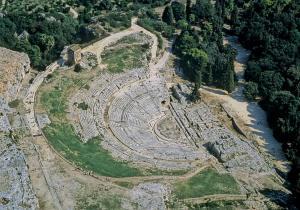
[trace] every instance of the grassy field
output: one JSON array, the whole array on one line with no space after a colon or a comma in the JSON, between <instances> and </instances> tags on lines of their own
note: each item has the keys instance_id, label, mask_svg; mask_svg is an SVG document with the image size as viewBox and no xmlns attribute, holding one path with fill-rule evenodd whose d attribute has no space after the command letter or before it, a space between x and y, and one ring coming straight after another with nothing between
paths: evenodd
<instances>
[{"instance_id":1,"label":"grassy field","mask_svg":"<svg viewBox=\"0 0 300 210\"><path fill-rule=\"evenodd\" d=\"M113 73L117 73L134 68L138 68L144 66L146 58L145 55L148 49L148 45L147 47L145 47L141 45L135 45L131 46L124 47L118 48L116 48L104 51L105 52L101 55L102 61L102 63L107 65L107 70L108 70Z\"/></svg>"},{"instance_id":2,"label":"grassy field","mask_svg":"<svg viewBox=\"0 0 300 210\"><path fill-rule=\"evenodd\" d=\"M54 88L52 86L50 91L44 90L46 91L42 91L41 96L41 100L40 100L42 105L47 111L51 118L63 118L66 114L65 110L67 109L67 97L73 92L74 88L78 88L82 86L86 80L78 78L62 76L57 75L53 75L53 78L51 78L51 81L56 81Z\"/></svg>"},{"instance_id":3,"label":"grassy field","mask_svg":"<svg viewBox=\"0 0 300 210\"><path fill-rule=\"evenodd\" d=\"M185 181L179 182L175 184L175 193L177 197L181 199L201 197L201 196L217 194L239 194L239 187L236 181L228 174L220 174L216 171L212 169L208 169L203 171L189 179Z\"/></svg>"},{"instance_id":4,"label":"grassy field","mask_svg":"<svg viewBox=\"0 0 300 210\"><path fill-rule=\"evenodd\" d=\"M44 129L44 132L48 140L55 149L67 159L71 161L82 168L88 171L92 171L100 175L114 177L127 177L141 175L141 172L138 170L129 166L125 163L120 162L113 159L109 152L103 149L100 144L100 139L96 138L92 139L86 143L82 143L80 139L75 133L72 126L68 124L64 123L54 123Z\"/></svg>"},{"instance_id":5,"label":"grassy field","mask_svg":"<svg viewBox=\"0 0 300 210\"><path fill-rule=\"evenodd\" d=\"M81 209L90 210L94 210L98 209L105 210L117 210L121 209L121 199L115 195L102 195L105 193L100 194L100 192L97 192L97 193L85 195L85 196L78 199L75 209L78 210L83 210Z\"/></svg>"}]
</instances>

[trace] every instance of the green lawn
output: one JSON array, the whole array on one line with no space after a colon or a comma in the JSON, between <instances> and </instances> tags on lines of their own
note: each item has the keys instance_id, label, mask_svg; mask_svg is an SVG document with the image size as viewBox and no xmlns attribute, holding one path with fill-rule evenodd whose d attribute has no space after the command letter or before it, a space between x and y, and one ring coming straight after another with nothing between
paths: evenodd
<instances>
[{"instance_id":1,"label":"green lawn","mask_svg":"<svg viewBox=\"0 0 300 210\"><path fill-rule=\"evenodd\" d=\"M114 49L107 50L101 55L102 61L102 63L107 65L107 69L111 72L113 73L117 73L134 68L138 68L143 66L144 65L145 55L147 48L142 46L143 45L134 45L134 46L118 48Z\"/></svg>"},{"instance_id":2,"label":"green lawn","mask_svg":"<svg viewBox=\"0 0 300 210\"><path fill-rule=\"evenodd\" d=\"M96 138L92 139L86 143L82 143L80 139L75 133L72 126L68 124L64 123L52 123L51 125L46 127L43 131L48 140L54 148L57 151L61 154L68 160L79 166L85 170L92 171L100 175L114 177L123 177L138 176L142 174L139 170L129 166L125 163L113 159L109 152L103 149L100 144L100 139Z\"/></svg>"},{"instance_id":3,"label":"green lawn","mask_svg":"<svg viewBox=\"0 0 300 210\"><path fill-rule=\"evenodd\" d=\"M201 197L201 196L217 194L239 194L239 187L237 183L231 175L227 174L220 174L216 171L212 169L208 169L201 172L189 179L185 181L179 182L175 184L175 193L177 197L181 199Z\"/></svg>"}]
</instances>

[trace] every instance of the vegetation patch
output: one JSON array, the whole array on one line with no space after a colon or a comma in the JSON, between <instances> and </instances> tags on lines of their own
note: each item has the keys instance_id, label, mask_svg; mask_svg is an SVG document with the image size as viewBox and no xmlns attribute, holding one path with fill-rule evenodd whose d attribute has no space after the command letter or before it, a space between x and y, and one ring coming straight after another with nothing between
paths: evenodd
<instances>
[{"instance_id":1,"label":"vegetation patch","mask_svg":"<svg viewBox=\"0 0 300 210\"><path fill-rule=\"evenodd\" d=\"M43 91L41 95L41 100L40 98L41 103L51 117L64 117L67 106L66 101L71 89L71 87L75 87L81 84L77 82L70 78L66 77L62 77L56 85L51 91Z\"/></svg>"},{"instance_id":2,"label":"vegetation patch","mask_svg":"<svg viewBox=\"0 0 300 210\"><path fill-rule=\"evenodd\" d=\"M162 176L162 175L171 176L181 176L187 173L189 171L187 170L164 170L154 169L156 170L147 169L145 173L153 175Z\"/></svg>"},{"instance_id":3,"label":"vegetation patch","mask_svg":"<svg viewBox=\"0 0 300 210\"><path fill-rule=\"evenodd\" d=\"M115 181L116 184L122 187L129 188L127 189L132 189L134 186L134 184L130 182L121 181L117 181L116 183Z\"/></svg>"},{"instance_id":4,"label":"vegetation patch","mask_svg":"<svg viewBox=\"0 0 300 210\"><path fill-rule=\"evenodd\" d=\"M194 198L208 195L219 194L239 194L239 187L237 183L233 177L228 174L220 174L216 171L212 169L208 169L201 172L187 180L179 182L175 184L175 193L177 197L181 199L190 198Z\"/></svg>"},{"instance_id":5,"label":"vegetation patch","mask_svg":"<svg viewBox=\"0 0 300 210\"><path fill-rule=\"evenodd\" d=\"M8 103L9 107L12 108L17 108L19 106L20 102L20 101L21 100L18 99L14 100Z\"/></svg>"},{"instance_id":6,"label":"vegetation patch","mask_svg":"<svg viewBox=\"0 0 300 210\"><path fill-rule=\"evenodd\" d=\"M88 109L88 105L84 102L80 103L79 102L78 107L79 109L86 110Z\"/></svg>"},{"instance_id":7,"label":"vegetation patch","mask_svg":"<svg viewBox=\"0 0 300 210\"><path fill-rule=\"evenodd\" d=\"M191 205L190 208L196 210L204 210L202 209L213 210L217 209L220 210L233 210L238 208L239 209L248 209L242 201L211 201L213 202L208 202L203 204L199 204Z\"/></svg>"},{"instance_id":8,"label":"vegetation patch","mask_svg":"<svg viewBox=\"0 0 300 210\"><path fill-rule=\"evenodd\" d=\"M142 18L144 19L139 19L137 23L144 28L152 32L160 32L163 36L168 38L172 37L172 36L174 32L174 28L171 26L162 21L149 18Z\"/></svg>"},{"instance_id":9,"label":"vegetation patch","mask_svg":"<svg viewBox=\"0 0 300 210\"><path fill-rule=\"evenodd\" d=\"M144 66L145 60L145 55L148 49L142 45L135 45L128 47L111 49L104 52L101 56L103 64L106 64L109 71L113 73L118 73L123 71L127 69L138 68Z\"/></svg>"},{"instance_id":10,"label":"vegetation patch","mask_svg":"<svg viewBox=\"0 0 300 210\"><path fill-rule=\"evenodd\" d=\"M73 128L70 124L64 123L52 123L51 125L46 127L43 131L48 140L54 148L57 151L70 161L84 169L90 171L92 171L100 175L114 177L124 177L137 176L142 174L138 170L129 166L125 163L113 159L109 152L102 148L100 143L100 139L96 138L92 139L86 143L83 143L80 139L75 133Z\"/></svg>"},{"instance_id":11,"label":"vegetation patch","mask_svg":"<svg viewBox=\"0 0 300 210\"><path fill-rule=\"evenodd\" d=\"M99 209L112 210L117 210L121 209L121 200L119 197L115 196L109 196L103 197L103 195L95 194L91 194L93 195L86 196L83 198L81 198L77 201L77 205L75 209L82 210L80 209L91 210Z\"/></svg>"}]
</instances>

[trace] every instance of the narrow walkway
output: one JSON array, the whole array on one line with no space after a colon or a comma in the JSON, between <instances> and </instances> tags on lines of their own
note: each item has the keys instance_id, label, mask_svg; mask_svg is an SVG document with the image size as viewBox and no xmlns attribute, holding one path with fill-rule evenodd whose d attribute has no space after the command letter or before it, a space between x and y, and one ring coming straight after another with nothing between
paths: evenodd
<instances>
[{"instance_id":1,"label":"narrow walkway","mask_svg":"<svg viewBox=\"0 0 300 210\"><path fill-rule=\"evenodd\" d=\"M224 44L229 44L236 49L238 53L234 65L238 80L238 85L235 91L229 95L225 93L225 91L204 86L201 90L201 92L208 95L220 100L223 105L234 113L237 117L243 121L245 126L249 128L257 139L258 142L263 151L271 155L271 157L274 161L276 166L281 170L285 172L289 171L289 163L285 157L281 147L281 144L274 138L272 130L269 128L265 111L255 102L250 102L245 99L243 94L244 84L244 74L245 68L250 54L251 53L241 46L236 36L229 36L224 38Z\"/></svg>"},{"instance_id":2,"label":"narrow walkway","mask_svg":"<svg viewBox=\"0 0 300 210\"><path fill-rule=\"evenodd\" d=\"M218 201L233 201L242 200L242 201L247 199L247 197L246 195L232 194L216 194L212 195L209 195L197 198L191 198L185 199L182 201L194 204L201 204L209 202Z\"/></svg>"},{"instance_id":3,"label":"narrow walkway","mask_svg":"<svg viewBox=\"0 0 300 210\"><path fill-rule=\"evenodd\" d=\"M31 133L33 136L37 136L41 135L41 131L37 123L35 118L34 105L35 101L36 93L39 87L47 76L52 73L53 73L55 69L57 69L59 65L57 64L59 63L55 62L53 63L47 67L45 71L37 75L28 90L26 96L23 100L24 105L27 112L26 116L31 132Z\"/></svg>"}]
</instances>

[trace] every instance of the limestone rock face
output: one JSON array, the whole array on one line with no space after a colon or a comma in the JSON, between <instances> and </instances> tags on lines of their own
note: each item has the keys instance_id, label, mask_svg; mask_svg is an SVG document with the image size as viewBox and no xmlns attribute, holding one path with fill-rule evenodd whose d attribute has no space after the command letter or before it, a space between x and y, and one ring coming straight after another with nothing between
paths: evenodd
<instances>
[{"instance_id":1,"label":"limestone rock face","mask_svg":"<svg viewBox=\"0 0 300 210\"><path fill-rule=\"evenodd\" d=\"M138 209L149 210L166 210L165 201L170 193L166 186L163 185L159 183L143 183L133 188L131 192L131 197L133 201L137 202L138 206Z\"/></svg>"},{"instance_id":2,"label":"limestone rock face","mask_svg":"<svg viewBox=\"0 0 300 210\"><path fill-rule=\"evenodd\" d=\"M28 169L24 158L24 154L20 151L18 149L11 139L1 134L0 139L0 209L39 209L38 201L32 187L28 172Z\"/></svg>"},{"instance_id":3,"label":"limestone rock face","mask_svg":"<svg viewBox=\"0 0 300 210\"><path fill-rule=\"evenodd\" d=\"M263 159L257 152L257 151L246 142L234 137L235 136L228 135L226 136L224 131L222 138L224 138L214 142L209 142L207 146L211 152L216 157L229 169L245 169L249 170L253 172L266 172L270 170L270 169L267 165Z\"/></svg>"},{"instance_id":4,"label":"limestone rock face","mask_svg":"<svg viewBox=\"0 0 300 210\"><path fill-rule=\"evenodd\" d=\"M21 86L21 83L26 73L28 73L30 69L30 62L29 58L27 54L23 53L16 52L5 48L0 47L0 95L5 98L6 101L9 102L15 99L19 90Z\"/></svg>"},{"instance_id":5,"label":"limestone rock face","mask_svg":"<svg viewBox=\"0 0 300 210\"><path fill-rule=\"evenodd\" d=\"M21 84L25 75L30 70L30 62L29 58L26 54L12 51L5 48L0 48L0 209L39 209L38 201L32 187L30 178L24 155L18 148L11 138L7 136L11 129L7 114L12 113L12 111L8 105L8 102L15 100L21 87Z\"/></svg>"}]
</instances>

